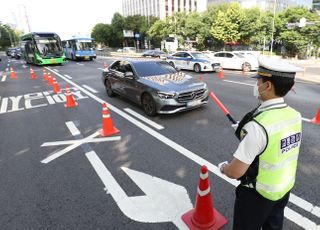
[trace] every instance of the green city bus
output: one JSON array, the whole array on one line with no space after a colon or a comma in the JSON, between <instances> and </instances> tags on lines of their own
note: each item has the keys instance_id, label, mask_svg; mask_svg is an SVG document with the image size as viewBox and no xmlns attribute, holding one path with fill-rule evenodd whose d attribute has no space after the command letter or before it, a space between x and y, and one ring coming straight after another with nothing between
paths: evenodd
<instances>
[{"instance_id":1,"label":"green city bus","mask_svg":"<svg viewBox=\"0 0 320 230\"><path fill-rule=\"evenodd\" d=\"M60 38L56 33L46 32L38 33L40 32L32 32L21 36L21 45L22 56L28 64L44 65L53 64L61 64L65 61L65 57Z\"/></svg>"}]
</instances>

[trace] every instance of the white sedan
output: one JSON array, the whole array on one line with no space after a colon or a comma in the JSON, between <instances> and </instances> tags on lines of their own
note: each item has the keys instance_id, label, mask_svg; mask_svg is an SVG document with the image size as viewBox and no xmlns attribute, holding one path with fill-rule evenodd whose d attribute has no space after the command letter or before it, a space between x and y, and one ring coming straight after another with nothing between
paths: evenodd
<instances>
[{"instance_id":1,"label":"white sedan","mask_svg":"<svg viewBox=\"0 0 320 230\"><path fill-rule=\"evenodd\" d=\"M257 70L259 65L256 57L246 57L240 54L226 51L220 51L222 52L209 53L211 54L206 53L206 55L215 60L219 62L220 62L222 67L228 69L232 69L243 70L248 71Z\"/></svg>"}]
</instances>

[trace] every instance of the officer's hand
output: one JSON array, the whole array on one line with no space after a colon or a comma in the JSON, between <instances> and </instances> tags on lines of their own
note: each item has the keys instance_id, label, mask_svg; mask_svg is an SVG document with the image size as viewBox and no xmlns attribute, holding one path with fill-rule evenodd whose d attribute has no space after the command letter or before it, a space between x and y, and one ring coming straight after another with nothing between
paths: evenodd
<instances>
[{"instance_id":1,"label":"officer's hand","mask_svg":"<svg viewBox=\"0 0 320 230\"><path fill-rule=\"evenodd\" d=\"M228 161L226 161L219 163L218 166L219 169L222 174L224 174L223 171L223 167L228 164Z\"/></svg>"},{"instance_id":2,"label":"officer's hand","mask_svg":"<svg viewBox=\"0 0 320 230\"><path fill-rule=\"evenodd\" d=\"M238 127L239 123L238 121L236 124L232 124L231 127L234 128L235 131Z\"/></svg>"}]
</instances>

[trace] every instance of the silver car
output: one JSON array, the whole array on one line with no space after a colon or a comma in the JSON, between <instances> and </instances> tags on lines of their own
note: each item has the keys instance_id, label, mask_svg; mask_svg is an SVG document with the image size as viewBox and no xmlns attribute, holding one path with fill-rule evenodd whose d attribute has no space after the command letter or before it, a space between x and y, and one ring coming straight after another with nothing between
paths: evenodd
<instances>
[{"instance_id":1,"label":"silver car","mask_svg":"<svg viewBox=\"0 0 320 230\"><path fill-rule=\"evenodd\" d=\"M146 115L153 116L157 114L170 114L199 107L207 103L209 91L206 84L184 73L178 71L165 61L130 59L122 59L114 62L102 72L102 81L106 89L107 94L111 97L117 94L121 95L142 106Z\"/></svg>"}]
</instances>

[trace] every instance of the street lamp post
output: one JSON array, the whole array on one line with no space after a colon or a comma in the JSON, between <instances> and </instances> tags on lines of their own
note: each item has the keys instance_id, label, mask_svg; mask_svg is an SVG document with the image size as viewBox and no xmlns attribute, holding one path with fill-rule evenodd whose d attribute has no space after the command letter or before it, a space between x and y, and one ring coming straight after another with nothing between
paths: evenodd
<instances>
[{"instance_id":1,"label":"street lamp post","mask_svg":"<svg viewBox=\"0 0 320 230\"><path fill-rule=\"evenodd\" d=\"M273 16L272 25L272 34L271 43L270 56L272 56L273 49L274 35L275 20L276 4L276 0L274 0Z\"/></svg>"}]
</instances>

